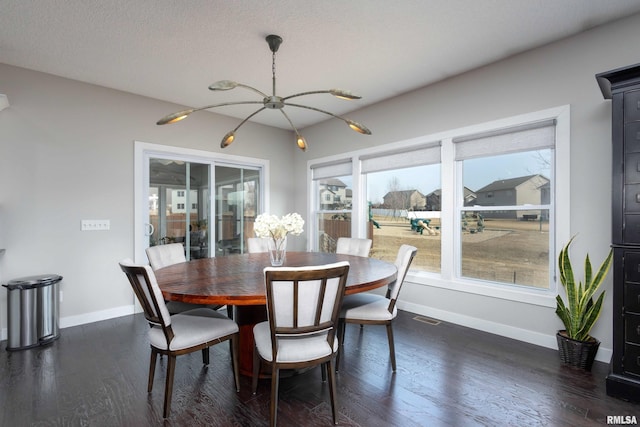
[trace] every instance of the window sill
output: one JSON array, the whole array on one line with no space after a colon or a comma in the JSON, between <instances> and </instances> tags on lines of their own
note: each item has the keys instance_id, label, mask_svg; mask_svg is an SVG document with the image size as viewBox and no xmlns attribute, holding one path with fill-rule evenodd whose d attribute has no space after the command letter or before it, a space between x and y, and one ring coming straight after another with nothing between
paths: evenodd
<instances>
[{"instance_id":1,"label":"window sill","mask_svg":"<svg viewBox=\"0 0 640 427\"><path fill-rule=\"evenodd\" d=\"M486 297L503 299L532 305L555 308L556 306L556 293L552 291L543 289L536 289L519 286L493 284L489 282L475 281L467 279L449 280L444 280L440 275L433 273L410 271L407 275L407 282L423 286L428 286L466 293L481 295Z\"/></svg>"}]
</instances>

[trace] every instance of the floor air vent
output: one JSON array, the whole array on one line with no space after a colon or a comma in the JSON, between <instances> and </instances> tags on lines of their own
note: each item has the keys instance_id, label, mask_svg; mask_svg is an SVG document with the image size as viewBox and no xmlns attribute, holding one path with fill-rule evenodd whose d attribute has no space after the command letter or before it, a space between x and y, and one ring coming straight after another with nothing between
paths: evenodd
<instances>
[{"instance_id":1,"label":"floor air vent","mask_svg":"<svg viewBox=\"0 0 640 427\"><path fill-rule=\"evenodd\" d=\"M440 324L441 322L438 320L422 316L415 316L413 319L421 322L429 324L435 326Z\"/></svg>"}]
</instances>

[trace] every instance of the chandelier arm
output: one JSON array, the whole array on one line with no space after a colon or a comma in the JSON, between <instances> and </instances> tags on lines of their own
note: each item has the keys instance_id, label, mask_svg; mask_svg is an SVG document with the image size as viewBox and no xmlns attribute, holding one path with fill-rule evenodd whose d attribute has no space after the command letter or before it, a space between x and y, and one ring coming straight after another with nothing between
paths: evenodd
<instances>
[{"instance_id":1,"label":"chandelier arm","mask_svg":"<svg viewBox=\"0 0 640 427\"><path fill-rule=\"evenodd\" d=\"M221 142L220 146L223 150L235 140L235 133L244 123L257 114L268 107L265 106L255 111L244 119L242 122L231 131L228 132L223 138Z\"/></svg>"},{"instance_id":2,"label":"chandelier arm","mask_svg":"<svg viewBox=\"0 0 640 427\"><path fill-rule=\"evenodd\" d=\"M303 105L285 102L284 105L289 106L307 109L317 111L333 117L344 121L347 122L348 119L342 117L330 112L314 107Z\"/></svg>"},{"instance_id":3,"label":"chandelier arm","mask_svg":"<svg viewBox=\"0 0 640 427\"><path fill-rule=\"evenodd\" d=\"M157 125L161 125L174 123L183 119L194 112L208 109L217 107L233 105L252 104L263 104L263 101L241 101L237 102L229 102L209 105L202 107L184 110L170 114L158 120Z\"/></svg>"},{"instance_id":4,"label":"chandelier arm","mask_svg":"<svg viewBox=\"0 0 640 427\"><path fill-rule=\"evenodd\" d=\"M371 131L365 126L352 120L321 109L304 105L289 103L284 102L283 105L301 108L307 109L319 112L333 117L343 121L352 129L357 132L367 135L371 135Z\"/></svg>"},{"instance_id":5,"label":"chandelier arm","mask_svg":"<svg viewBox=\"0 0 640 427\"><path fill-rule=\"evenodd\" d=\"M215 104L197 108L198 109L193 109L192 113L193 112L212 108L217 107L232 105L254 104L263 104L263 101L237 101L235 102L230 102Z\"/></svg>"},{"instance_id":6,"label":"chandelier arm","mask_svg":"<svg viewBox=\"0 0 640 427\"><path fill-rule=\"evenodd\" d=\"M287 96L288 97L284 97L281 99L285 100L296 97L301 96L313 94L330 93L330 91L328 90L319 90L315 91L311 91L299 93Z\"/></svg>"},{"instance_id":7,"label":"chandelier arm","mask_svg":"<svg viewBox=\"0 0 640 427\"><path fill-rule=\"evenodd\" d=\"M243 84L239 83L238 82L237 87L242 87L253 91L257 93L263 97L263 98L268 96L268 95L257 89L250 86Z\"/></svg>"},{"instance_id":8,"label":"chandelier arm","mask_svg":"<svg viewBox=\"0 0 640 427\"><path fill-rule=\"evenodd\" d=\"M280 109L280 111L289 123L291 127L297 135L299 132L297 129L294 125L292 121L283 109Z\"/></svg>"},{"instance_id":9,"label":"chandelier arm","mask_svg":"<svg viewBox=\"0 0 640 427\"><path fill-rule=\"evenodd\" d=\"M306 139L300 134L298 130L294 125L292 121L283 109L279 109L289 123L291 127L294 131L296 135L296 143L298 147L299 148L303 151L306 151L307 145Z\"/></svg>"},{"instance_id":10,"label":"chandelier arm","mask_svg":"<svg viewBox=\"0 0 640 427\"><path fill-rule=\"evenodd\" d=\"M282 97L283 101L292 98L306 95L328 93L338 98L348 100L361 99L361 97L346 91L344 91L333 89L328 90L318 90L299 93L287 96L288 97Z\"/></svg>"},{"instance_id":11,"label":"chandelier arm","mask_svg":"<svg viewBox=\"0 0 640 427\"><path fill-rule=\"evenodd\" d=\"M242 121L238 126L234 128L232 132L234 132L238 130L244 123L260 112L266 109L266 107L263 107L259 109L252 113L243 120Z\"/></svg>"}]
</instances>

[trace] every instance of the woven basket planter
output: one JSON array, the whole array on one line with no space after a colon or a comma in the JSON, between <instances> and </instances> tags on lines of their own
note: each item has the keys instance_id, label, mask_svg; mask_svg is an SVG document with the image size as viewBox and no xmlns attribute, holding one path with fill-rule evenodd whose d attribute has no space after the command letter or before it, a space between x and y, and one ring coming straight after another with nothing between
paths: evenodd
<instances>
[{"instance_id":1,"label":"woven basket planter","mask_svg":"<svg viewBox=\"0 0 640 427\"><path fill-rule=\"evenodd\" d=\"M579 368L586 371L590 371L600 344L600 342L592 337L590 341L579 341L568 338L563 329L556 334L560 358L562 362L573 367Z\"/></svg>"}]
</instances>

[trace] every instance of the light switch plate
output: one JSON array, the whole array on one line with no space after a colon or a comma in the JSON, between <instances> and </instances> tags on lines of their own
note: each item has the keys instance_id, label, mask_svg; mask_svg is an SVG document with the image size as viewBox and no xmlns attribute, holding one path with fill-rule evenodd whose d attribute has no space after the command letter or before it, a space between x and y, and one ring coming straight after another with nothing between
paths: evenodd
<instances>
[{"instance_id":1,"label":"light switch plate","mask_svg":"<svg viewBox=\"0 0 640 427\"><path fill-rule=\"evenodd\" d=\"M81 220L81 231L106 231L110 229L110 220Z\"/></svg>"}]
</instances>

